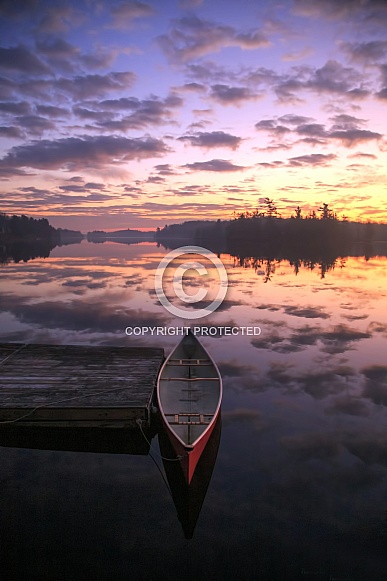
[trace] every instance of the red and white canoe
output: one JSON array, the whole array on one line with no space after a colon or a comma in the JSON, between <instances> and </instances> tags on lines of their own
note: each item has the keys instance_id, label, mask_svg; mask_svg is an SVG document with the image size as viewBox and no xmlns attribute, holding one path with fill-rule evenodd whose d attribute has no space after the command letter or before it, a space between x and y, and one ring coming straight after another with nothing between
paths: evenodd
<instances>
[{"instance_id":1,"label":"red and white canoe","mask_svg":"<svg viewBox=\"0 0 387 581\"><path fill-rule=\"evenodd\" d=\"M181 465L186 481L190 483L197 464L214 428L220 409L222 397L222 381L218 368L208 353L193 334L189 332L180 342L164 363L160 371L157 384L157 395L159 408L164 426Z\"/></svg>"}]
</instances>

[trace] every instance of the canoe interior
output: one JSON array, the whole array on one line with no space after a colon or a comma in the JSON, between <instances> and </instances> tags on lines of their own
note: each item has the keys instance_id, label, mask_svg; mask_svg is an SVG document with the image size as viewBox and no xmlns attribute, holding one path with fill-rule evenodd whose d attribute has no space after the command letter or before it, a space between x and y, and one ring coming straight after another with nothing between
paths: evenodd
<instances>
[{"instance_id":1,"label":"canoe interior","mask_svg":"<svg viewBox=\"0 0 387 581\"><path fill-rule=\"evenodd\" d=\"M193 446L197 440L201 437L213 420L215 415L218 411L221 393L221 380L218 369L206 351L192 334L185 336L167 360L162 369L159 379L159 404L166 422L184 444L188 446Z\"/></svg>"}]
</instances>

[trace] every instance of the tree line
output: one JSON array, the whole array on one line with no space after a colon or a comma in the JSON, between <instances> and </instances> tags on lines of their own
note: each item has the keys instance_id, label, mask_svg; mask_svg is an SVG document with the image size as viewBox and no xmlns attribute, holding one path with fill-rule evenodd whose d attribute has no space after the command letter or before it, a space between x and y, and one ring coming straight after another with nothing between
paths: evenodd
<instances>
[{"instance_id":1,"label":"tree line","mask_svg":"<svg viewBox=\"0 0 387 581\"><path fill-rule=\"evenodd\" d=\"M11 261L18 262L26 262L31 259L36 258L45 258L49 256L52 249L57 246L80 242L83 238L82 232L65 229L57 229L51 226L46 218L36 219L23 215L19 216L15 215L10 216L0 212L0 264L6 264Z\"/></svg>"},{"instance_id":2,"label":"tree line","mask_svg":"<svg viewBox=\"0 0 387 581\"><path fill-rule=\"evenodd\" d=\"M10 216L4 213L0 213L0 240L10 242L14 241L49 240L58 244L63 243L68 239L83 239L81 232L67 229L55 228L49 224L49 221L45 218L36 219L25 215L14 215Z\"/></svg>"},{"instance_id":3,"label":"tree line","mask_svg":"<svg viewBox=\"0 0 387 581\"><path fill-rule=\"evenodd\" d=\"M269 198L265 198L257 208L236 213L231 220L221 221L197 220L166 226L156 231L156 241L168 247L176 247L187 241L210 249L217 253L228 253L241 258L250 257L280 257L298 260L320 260L321 255L332 260L336 257L351 254L354 250L354 245L358 243L369 245L375 240L387 240L387 224L350 222L345 214L339 217L336 211L330 207L328 203L324 203L315 210L304 212L300 206L296 207L292 216L288 218L282 218L275 202Z\"/></svg>"}]
</instances>

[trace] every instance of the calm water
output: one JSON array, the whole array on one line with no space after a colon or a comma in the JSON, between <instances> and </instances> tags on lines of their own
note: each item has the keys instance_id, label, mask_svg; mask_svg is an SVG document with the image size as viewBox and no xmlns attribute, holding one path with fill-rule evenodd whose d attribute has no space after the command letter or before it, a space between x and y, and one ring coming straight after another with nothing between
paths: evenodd
<instances>
[{"instance_id":1,"label":"calm water","mask_svg":"<svg viewBox=\"0 0 387 581\"><path fill-rule=\"evenodd\" d=\"M151 457L0 448L1 571L4 579L149 579L319 579L386 579L387 555L387 257L347 257L323 275L317 264L312 270L301 266L297 273L287 261L240 266L231 256L221 256L228 272L231 287L220 309L200 323L209 326L260 326L261 336L207 337L200 339L220 366L224 382L221 441L215 468L192 540L185 540L172 499ZM156 302L153 273L166 251L153 245L83 244L53 249L50 257L17 264L12 262L0 268L0 340L42 343L163 346L167 354L176 343L175 337L127 337L124 329L129 326L182 325ZM205 282L211 290L216 275L212 271Z\"/></svg>"}]
</instances>

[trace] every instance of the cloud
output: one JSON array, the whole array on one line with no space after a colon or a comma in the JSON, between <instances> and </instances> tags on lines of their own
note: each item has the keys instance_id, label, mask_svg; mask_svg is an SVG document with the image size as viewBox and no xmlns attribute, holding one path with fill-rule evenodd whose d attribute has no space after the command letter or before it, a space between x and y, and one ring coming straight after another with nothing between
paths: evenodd
<instances>
[{"instance_id":1,"label":"cloud","mask_svg":"<svg viewBox=\"0 0 387 581\"><path fill-rule=\"evenodd\" d=\"M176 172L170 164L159 164L155 166L154 165L154 169L158 172L159 175L174 175L177 173Z\"/></svg>"},{"instance_id":2,"label":"cloud","mask_svg":"<svg viewBox=\"0 0 387 581\"><path fill-rule=\"evenodd\" d=\"M39 53L43 54L50 66L56 70L60 70L68 72L72 72L77 69L84 67L88 69L99 69L108 67L113 62L116 57L116 51L112 50L108 52L104 52L97 48L92 54L82 54L79 48L73 45L61 38L48 38L36 42L36 48Z\"/></svg>"},{"instance_id":3,"label":"cloud","mask_svg":"<svg viewBox=\"0 0 387 581\"><path fill-rule=\"evenodd\" d=\"M166 34L158 37L158 41L162 49L170 60L174 62L185 62L199 58L213 52L218 52L222 49L228 47L237 47L244 50L249 50L267 47L271 44L266 37L260 30L256 29L246 32L241 32L230 26L222 25L202 19L195 15L190 15L174 20L174 27Z\"/></svg>"},{"instance_id":4,"label":"cloud","mask_svg":"<svg viewBox=\"0 0 387 581\"><path fill-rule=\"evenodd\" d=\"M316 432L310 432L305 434L293 436L286 436L281 439L281 443L288 452L300 459L305 460L312 459L327 460L338 456L340 452L341 447L336 434Z\"/></svg>"},{"instance_id":5,"label":"cloud","mask_svg":"<svg viewBox=\"0 0 387 581\"><path fill-rule=\"evenodd\" d=\"M64 101L63 96L79 100L92 98L93 99L106 97L111 91L121 91L126 90L133 85L136 78L134 73L127 71L125 72L111 72L104 75L96 74L81 74L66 77L62 76L58 76L54 78L48 79L28 77L21 77L18 83L4 79L4 81L0 78L1 83L0 88L4 94L3 99L17 92L23 95L28 95L40 100L46 105L53 100L55 106Z\"/></svg>"},{"instance_id":6,"label":"cloud","mask_svg":"<svg viewBox=\"0 0 387 581\"><path fill-rule=\"evenodd\" d=\"M366 384L363 391L363 396L369 399L378 405L387 406L387 366L382 366L372 365L361 370L366 379Z\"/></svg>"},{"instance_id":7,"label":"cloud","mask_svg":"<svg viewBox=\"0 0 387 581\"><path fill-rule=\"evenodd\" d=\"M97 111L87 109L87 108L77 106L73 108L73 113L78 117L82 119L90 119L103 122L106 122L114 117L112 113Z\"/></svg>"},{"instance_id":8,"label":"cloud","mask_svg":"<svg viewBox=\"0 0 387 581\"><path fill-rule=\"evenodd\" d=\"M50 4L45 10L44 15L41 19L36 30L40 33L43 33L55 35L59 33L66 33L69 29L73 30L85 21L86 15L79 10L70 6Z\"/></svg>"},{"instance_id":9,"label":"cloud","mask_svg":"<svg viewBox=\"0 0 387 581\"><path fill-rule=\"evenodd\" d=\"M299 317L308 318L320 318L325 319L330 318L330 315L325 312L321 307L305 307L289 306L285 306L283 311L287 314Z\"/></svg>"},{"instance_id":10,"label":"cloud","mask_svg":"<svg viewBox=\"0 0 387 581\"><path fill-rule=\"evenodd\" d=\"M268 333L266 332L264 336L251 341L252 346L258 349L265 349L269 350L278 351L278 348L282 352L283 348L285 344L284 339L278 332Z\"/></svg>"},{"instance_id":11,"label":"cloud","mask_svg":"<svg viewBox=\"0 0 387 581\"><path fill-rule=\"evenodd\" d=\"M18 46L7 48L0 47L0 70L18 72L31 75L46 75L51 73L51 70L39 58L23 45L18 45Z\"/></svg>"},{"instance_id":12,"label":"cloud","mask_svg":"<svg viewBox=\"0 0 387 581\"><path fill-rule=\"evenodd\" d=\"M19 20L21 16L20 3L13 0L2 0L0 7L0 16L5 17L12 19ZM23 0L23 13L34 13L39 4L39 0Z\"/></svg>"},{"instance_id":13,"label":"cloud","mask_svg":"<svg viewBox=\"0 0 387 581\"><path fill-rule=\"evenodd\" d=\"M36 105L36 110L38 114L45 115L49 117L57 118L58 117L65 117L69 116L70 112L66 109L62 107L60 107L49 105Z\"/></svg>"},{"instance_id":14,"label":"cloud","mask_svg":"<svg viewBox=\"0 0 387 581\"><path fill-rule=\"evenodd\" d=\"M230 69L220 65L212 61L202 61L199 63L187 63L184 68L188 77L199 81L206 86L209 84L217 82L234 81L239 81L239 75L235 73Z\"/></svg>"},{"instance_id":15,"label":"cloud","mask_svg":"<svg viewBox=\"0 0 387 581\"><path fill-rule=\"evenodd\" d=\"M127 1L123 2L117 6L114 6L111 10L112 22L110 26L117 29L126 29L132 27L135 20L141 18L148 18L154 15L155 13L153 8L147 4L135 0L133 1Z\"/></svg>"},{"instance_id":16,"label":"cloud","mask_svg":"<svg viewBox=\"0 0 387 581\"><path fill-rule=\"evenodd\" d=\"M211 87L211 91L210 95L213 99L222 104L239 104L245 101L255 100L260 97L260 95L253 93L249 88L245 87L240 87L230 86L223 84L216 84Z\"/></svg>"},{"instance_id":17,"label":"cloud","mask_svg":"<svg viewBox=\"0 0 387 581\"><path fill-rule=\"evenodd\" d=\"M369 338L373 335L367 332L358 331L345 325L337 325L331 330L322 332L320 337L324 345L323 351L331 354L338 353L342 353L350 349L353 342Z\"/></svg>"},{"instance_id":18,"label":"cloud","mask_svg":"<svg viewBox=\"0 0 387 581\"><path fill-rule=\"evenodd\" d=\"M233 360L231 361L224 361L219 363L218 366L220 370L222 377L240 377L244 375L253 373L257 373L257 369L252 366L243 364L238 361Z\"/></svg>"},{"instance_id":19,"label":"cloud","mask_svg":"<svg viewBox=\"0 0 387 581\"><path fill-rule=\"evenodd\" d=\"M271 334L266 333L265 336L254 339L250 344L259 349L270 349L274 351L283 353L288 352L296 352L307 348L308 346L320 344L321 352L333 354L338 353L342 353L351 349L354 342L371 337L371 333L358 331L345 325L339 325L329 329L323 330L319 327L314 327L306 325L292 331L288 337L283 333L279 334L276 330ZM287 314L314 319L319 318L327 318L330 316L319 308L295 308L294 312L288 312Z\"/></svg>"},{"instance_id":20,"label":"cloud","mask_svg":"<svg viewBox=\"0 0 387 581\"><path fill-rule=\"evenodd\" d=\"M260 411L249 408L235 408L237 409L222 411L222 423L226 425L238 423L247 424L251 424L254 429L259 430L264 429L267 425Z\"/></svg>"},{"instance_id":21,"label":"cloud","mask_svg":"<svg viewBox=\"0 0 387 581\"><path fill-rule=\"evenodd\" d=\"M338 157L334 154L310 154L308 155L297 156L289 159L288 164L290 166L296 167L297 166L301 167L304 166L319 166L326 165Z\"/></svg>"},{"instance_id":22,"label":"cloud","mask_svg":"<svg viewBox=\"0 0 387 581\"><path fill-rule=\"evenodd\" d=\"M303 90L304 86L297 76L284 75L279 82L274 85L274 90L280 103L292 104L297 105L302 103L302 99L296 95L297 92L301 92Z\"/></svg>"},{"instance_id":23,"label":"cloud","mask_svg":"<svg viewBox=\"0 0 387 581\"><path fill-rule=\"evenodd\" d=\"M106 185L104 183L94 182L88 182L85 184L85 188L102 190L105 189Z\"/></svg>"},{"instance_id":24,"label":"cloud","mask_svg":"<svg viewBox=\"0 0 387 581\"><path fill-rule=\"evenodd\" d=\"M197 92L201 93L205 91L206 91L206 86L202 84L195 82L190 82L178 87L179 91L190 92Z\"/></svg>"},{"instance_id":25,"label":"cloud","mask_svg":"<svg viewBox=\"0 0 387 581\"><path fill-rule=\"evenodd\" d=\"M122 90L131 87L135 80L135 75L131 72L112 72L105 75L94 74L80 75L70 78L63 77L56 80L54 84L54 88L71 96L77 99L86 99L92 97L101 97L112 91Z\"/></svg>"},{"instance_id":26,"label":"cloud","mask_svg":"<svg viewBox=\"0 0 387 581\"><path fill-rule=\"evenodd\" d=\"M300 388L315 399L319 400L327 398L329 395L333 395L348 390L348 379L354 375L353 370L343 367L337 367L339 368L318 372L314 372L306 373L297 378Z\"/></svg>"},{"instance_id":27,"label":"cloud","mask_svg":"<svg viewBox=\"0 0 387 581\"><path fill-rule=\"evenodd\" d=\"M213 160L202 162L197 162L189 163L183 166L193 171L200 171L223 172L228 172L241 171L247 168L244 166L238 166L227 160L219 159L213 159Z\"/></svg>"},{"instance_id":28,"label":"cloud","mask_svg":"<svg viewBox=\"0 0 387 581\"><path fill-rule=\"evenodd\" d=\"M302 141L312 145L325 144L330 140L337 140L341 141L342 145L349 148L361 143L375 140L378 141L383 137L382 134L362 128L367 121L354 116L345 114L340 114L331 118L332 124L328 129L323 123L316 123L313 119L300 116L286 115L276 119L261 120L255 124L255 128L261 131L265 131L273 137L280 138L285 134L289 136L294 134L302 137ZM290 165L315 164L322 164L335 159L335 154L310 154L289 159Z\"/></svg>"},{"instance_id":29,"label":"cloud","mask_svg":"<svg viewBox=\"0 0 387 581\"><path fill-rule=\"evenodd\" d=\"M5 77L0 77L0 98L2 99L6 99L10 97L13 94L16 89L16 85L14 82L9 79Z\"/></svg>"},{"instance_id":30,"label":"cloud","mask_svg":"<svg viewBox=\"0 0 387 581\"><path fill-rule=\"evenodd\" d=\"M135 98L123 98L115 100L111 99L100 102L96 107L120 112L128 109L134 111L130 115L122 116L116 120L103 120L98 123L100 126L113 131L117 130L124 131L131 129L138 129L143 128L149 125L161 125L173 122L174 111L183 105L183 100L177 94L170 94L164 100L153 95L147 99L142 100Z\"/></svg>"},{"instance_id":31,"label":"cloud","mask_svg":"<svg viewBox=\"0 0 387 581\"><path fill-rule=\"evenodd\" d=\"M234 150L239 146L242 140L241 138L221 131L215 131L211 132L199 132L195 134L183 136L177 139L183 141L187 141L193 146L203 147L208 149L216 147L226 147L230 148Z\"/></svg>"},{"instance_id":32,"label":"cloud","mask_svg":"<svg viewBox=\"0 0 387 581\"><path fill-rule=\"evenodd\" d=\"M358 71L350 67L345 67L340 63L334 60L329 60L323 67L315 70L305 85L306 88L312 89L320 93L323 92L343 94L350 92L358 82L362 82L362 77Z\"/></svg>"},{"instance_id":33,"label":"cloud","mask_svg":"<svg viewBox=\"0 0 387 581\"><path fill-rule=\"evenodd\" d=\"M10 305L7 295L2 295L2 300L8 306L7 308L20 322L35 325L49 329L62 329L107 333L123 333L127 322L133 326L148 326L154 324L163 325L167 324L166 318L161 314L144 312L140 309L133 310L122 307L118 309L116 304L108 305L97 298L93 300L85 300L76 298L66 303L58 301L44 301L34 304L21 301ZM93 274L87 284L88 288L102 285L96 281L97 275ZM67 285L73 286L75 281L67 280ZM102 277L106 278L106 273L102 273Z\"/></svg>"},{"instance_id":34,"label":"cloud","mask_svg":"<svg viewBox=\"0 0 387 581\"><path fill-rule=\"evenodd\" d=\"M373 64L377 61L384 59L387 54L387 41L377 40L373 40L375 41L351 43L342 43L341 48L349 55L352 60L356 62Z\"/></svg>"},{"instance_id":35,"label":"cloud","mask_svg":"<svg viewBox=\"0 0 387 581\"><path fill-rule=\"evenodd\" d=\"M0 103L0 112L7 114L20 115L25 115L29 113L31 109L30 104L25 101L23 102L4 102Z\"/></svg>"},{"instance_id":36,"label":"cloud","mask_svg":"<svg viewBox=\"0 0 387 581\"><path fill-rule=\"evenodd\" d=\"M23 136L23 132L18 128L14 126L6 127L8 126L0 126L0 136L7 138L22 138Z\"/></svg>"},{"instance_id":37,"label":"cloud","mask_svg":"<svg viewBox=\"0 0 387 581\"><path fill-rule=\"evenodd\" d=\"M1 167L1 163L0 165L0 180L3 181L8 181L8 179L14 176L31 176L36 175L36 174L22 170L17 168L7 167Z\"/></svg>"},{"instance_id":38,"label":"cloud","mask_svg":"<svg viewBox=\"0 0 387 581\"><path fill-rule=\"evenodd\" d=\"M79 49L65 40L57 37L58 38L47 38L43 40L36 42L36 47L37 51L43 54L48 57L54 57L58 59L71 58L79 53Z\"/></svg>"},{"instance_id":39,"label":"cloud","mask_svg":"<svg viewBox=\"0 0 387 581\"><path fill-rule=\"evenodd\" d=\"M43 131L55 129L55 124L43 117L36 115L25 115L27 116L16 117L15 120L17 124L24 128L29 134L34 135L41 135Z\"/></svg>"},{"instance_id":40,"label":"cloud","mask_svg":"<svg viewBox=\"0 0 387 581\"><path fill-rule=\"evenodd\" d=\"M313 119L308 117L292 114L287 114L280 117L279 116L279 120L282 123L299 126L303 124L306 124L312 121L313 121Z\"/></svg>"},{"instance_id":41,"label":"cloud","mask_svg":"<svg viewBox=\"0 0 387 581\"><path fill-rule=\"evenodd\" d=\"M286 62L291 62L298 61L313 55L314 51L311 47L306 47L303 49L298 51L290 52L287 53L282 56L282 60Z\"/></svg>"},{"instance_id":42,"label":"cloud","mask_svg":"<svg viewBox=\"0 0 387 581\"><path fill-rule=\"evenodd\" d=\"M162 141L150 137L144 138L129 138L110 136L82 137L73 137L54 140L43 140L13 147L9 152L0 162L0 168L32 167L42 169L80 169L86 167L93 167L105 164L122 163L134 159L139 159L155 157L166 152L167 148Z\"/></svg>"},{"instance_id":43,"label":"cloud","mask_svg":"<svg viewBox=\"0 0 387 581\"><path fill-rule=\"evenodd\" d=\"M343 395L332 400L329 406L325 409L325 413L329 415L343 414L352 416L367 417L370 415L370 410L366 403L360 398L348 395Z\"/></svg>"},{"instance_id":44,"label":"cloud","mask_svg":"<svg viewBox=\"0 0 387 581\"><path fill-rule=\"evenodd\" d=\"M358 433L352 433L350 437L343 442L346 448L355 456L362 460L366 464L378 464L384 467L387 465L387 440L385 432L381 434L371 432L366 434Z\"/></svg>"},{"instance_id":45,"label":"cloud","mask_svg":"<svg viewBox=\"0 0 387 581\"><path fill-rule=\"evenodd\" d=\"M360 143L369 141L374 140L378 140L382 138L382 134L375 132L367 130L355 129L351 129L347 130L330 131L329 135L330 139L337 139L341 141L344 146L348 147L352 147Z\"/></svg>"},{"instance_id":46,"label":"cloud","mask_svg":"<svg viewBox=\"0 0 387 581\"><path fill-rule=\"evenodd\" d=\"M203 2L203 0L180 0L180 1L179 5L183 8L188 9L194 8L200 6Z\"/></svg>"},{"instance_id":47,"label":"cloud","mask_svg":"<svg viewBox=\"0 0 387 581\"><path fill-rule=\"evenodd\" d=\"M299 125L295 128L296 133L313 137L318 137L325 138L327 137L327 133L324 125L319 123L307 123Z\"/></svg>"},{"instance_id":48,"label":"cloud","mask_svg":"<svg viewBox=\"0 0 387 581\"><path fill-rule=\"evenodd\" d=\"M320 95L341 95L350 99L362 99L369 95L369 90L364 88L365 74L362 74L353 67L346 67L335 60L329 60L321 68L314 68L307 65L292 67L288 73L280 75L272 75L272 79L268 78L268 83L273 89L281 103L293 103L295 104L303 102L300 96L304 91L312 91Z\"/></svg>"},{"instance_id":49,"label":"cloud","mask_svg":"<svg viewBox=\"0 0 387 581\"><path fill-rule=\"evenodd\" d=\"M382 87L376 94L377 97L381 99L386 99L387 97L387 64L382 64L384 65L380 65L379 70L380 70Z\"/></svg>"},{"instance_id":50,"label":"cloud","mask_svg":"<svg viewBox=\"0 0 387 581\"><path fill-rule=\"evenodd\" d=\"M255 126L256 130L260 131L264 131L268 132L271 136L280 138L287 133L291 132L291 129L283 125L278 125L275 120L263 120L256 123Z\"/></svg>"},{"instance_id":51,"label":"cloud","mask_svg":"<svg viewBox=\"0 0 387 581\"><path fill-rule=\"evenodd\" d=\"M354 154L352 154L347 157L352 158L371 159L377 159L377 157L376 155L364 152L357 152Z\"/></svg>"},{"instance_id":52,"label":"cloud","mask_svg":"<svg viewBox=\"0 0 387 581\"><path fill-rule=\"evenodd\" d=\"M387 338L387 324L375 321L371 321L367 328L367 331L373 333L382 333L383 337Z\"/></svg>"},{"instance_id":53,"label":"cloud","mask_svg":"<svg viewBox=\"0 0 387 581\"><path fill-rule=\"evenodd\" d=\"M313 0L313 3L309 0L294 0L294 9L295 13L306 17L319 18L324 17L330 20L352 19L362 14L364 22L369 19L375 20L379 16L385 14L387 8L383 0L362 0L360 3L359 0L341 0L339 3L334 0Z\"/></svg>"}]
</instances>

